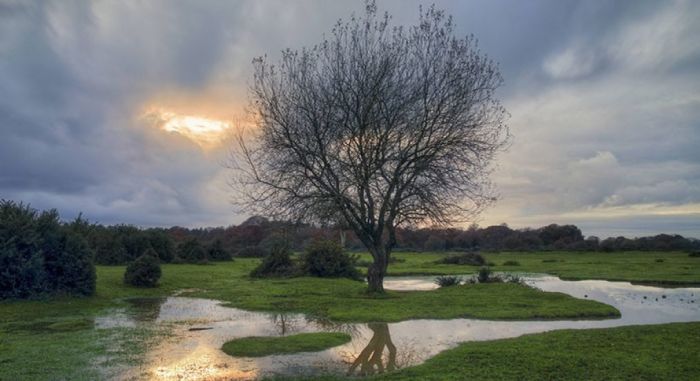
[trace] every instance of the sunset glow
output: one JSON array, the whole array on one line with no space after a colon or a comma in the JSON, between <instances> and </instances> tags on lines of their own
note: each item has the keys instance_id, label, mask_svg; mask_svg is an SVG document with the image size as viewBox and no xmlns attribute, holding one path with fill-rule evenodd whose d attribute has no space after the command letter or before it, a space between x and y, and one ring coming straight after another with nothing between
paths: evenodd
<instances>
[{"instance_id":1,"label":"sunset glow","mask_svg":"<svg viewBox=\"0 0 700 381\"><path fill-rule=\"evenodd\" d=\"M167 132L180 134L205 148L211 147L219 144L226 133L232 126L232 122L195 115L180 114L173 112L156 109L152 109L145 114L145 118L154 122L155 126Z\"/></svg>"}]
</instances>

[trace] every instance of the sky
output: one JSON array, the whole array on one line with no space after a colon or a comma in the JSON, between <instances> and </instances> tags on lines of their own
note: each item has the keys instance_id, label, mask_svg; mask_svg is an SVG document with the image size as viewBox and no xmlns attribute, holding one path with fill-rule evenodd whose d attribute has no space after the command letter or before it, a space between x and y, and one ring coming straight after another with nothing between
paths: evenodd
<instances>
[{"instance_id":1,"label":"sky","mask_svg":"<svg viewBox=\"0 0 700 381\"><path fill-rule=\"evenodd\" d=\"M226 161L226 131L244 116L254 57L265 55L275 60L285 48L299 49L319 42L338 20L363 11L363 1L202 1L40 1L0 0L0 198L26 202L39 209L57 208L64 218L73 218L81 211L89 220L105 224L125 223L141 226L223 226L240 223L248 216L232 207ZM454 17L457 35L475 34L482 52L499 63L505 83L497 93L510 115L508 122L513 138L509 150L498 156L493 178L500 200L476 219L480 226L505 223L514 228L537 227L552 223L579 225L585 235L634 237L666 232L700 238L700 21L700 1L485 0L481 1L434 1ZM394 24L411 25L417 21L419 1L377 0L378 10L390 12Z\"/></svg>"}]
</instances>

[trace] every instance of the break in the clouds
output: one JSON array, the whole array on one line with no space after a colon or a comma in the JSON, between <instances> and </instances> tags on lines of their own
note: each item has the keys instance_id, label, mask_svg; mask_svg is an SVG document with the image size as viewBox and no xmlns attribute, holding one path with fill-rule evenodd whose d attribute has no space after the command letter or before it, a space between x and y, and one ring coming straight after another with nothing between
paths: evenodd
<instances>
[{"instance_id":1,"label":"break in the clouds","mask_svg":"<svg viewBox=\"0 0 700 381\"><path fill-rule=\"evenodd\" d=\"M130 223L145 226L190 226L225 225L242 221L230 205L226 170L221 166L226 150L220 140L244 111L252 58L266 54L275 58L283 48L298 48L319 42L338 19L363 10L363 2L289 1L118 1L0 1L0 198L23 200L38 208L56 207L68 218L80 212L101 223ZM700 22L700 3L695 1L486 1L439 1L435 4L453 14L458 34L475 34L483 51L499 63L506 83L499 93L511 115L509 122L514 138L509 151L500 156L494 178L501 200L481 216L481 224L508 222L513 227L536 226L554 222L579 224L586 234L634 236L666 231L700 237ZM397 25L416 22L419 1L379 1L378 6L391 13Z\"/></svg>"}]
</instances>

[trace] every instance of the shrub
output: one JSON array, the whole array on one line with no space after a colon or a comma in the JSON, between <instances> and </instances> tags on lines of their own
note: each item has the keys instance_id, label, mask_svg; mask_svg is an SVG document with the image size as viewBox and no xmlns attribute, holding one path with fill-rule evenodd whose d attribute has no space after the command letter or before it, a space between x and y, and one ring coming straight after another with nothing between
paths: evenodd
<instances>
[{"instance_id":1,"label":"shrub","mask_svg":"<svg viewBox=\"0 0 700 381\"><path fill-rule=\"evenodd\" d=\"M164 263L169 263L173 261L175 257L175 245L173 240L169 234L163 230L159 229L152 229L147 232L150 245L157 255L157 258Z\"/></svg>"},{"instance_id":2,"label":"shrub","mask_svg":"<svg viewBox=\"0 0 700 381\"><path fill-rule=\"evenodd\" d=\"M151 248L151 243L148 236L145 232L134 226L126 225L118 225L118 226L111 228L115 230L115 234L119 237L125 250L124 262L131 262L146 252L147 249Z\"/></svg>"},{"instance_id":3,"label":"shrub","mask_svg":"<svg viewBox=\"0 0 700 381\"><path fill-rule=\"evenodd\" d=\"M503 278L502 278L504 282L511 283L515 283L523 285L527 285L525 279L518 275L512 274L508 274Z\"/></svg>"},{"instance_id":4,"label":"shrub","mask_svg":"<svg viewBox=\"0 0 700 381\"><path fill-rule=\"evenodd\" d=\"M661 263L665 261L664 259L658 258L656 259L655 260L656 263Z\"/></svg>"},{"instance_id":5,"label":"shrub","mask_svg":"<svg viewBox=\"0 0 700 381\"><path fill-rule=\"evenodd\" d=\"M503 266L520 266L520 263L517 261L512 260L508 260L503 263Z\"/></svg>"},{"instance_id":6,"label":"shrub","mask_svg":"<svg viewBox=\"0 0 700 381\"><path fill-rule=\"evenodd\" d=\"M266 257L267 251L262 248L258 246L248 246L241 249L236 253L236 257L249 258L261 258Z\"/></svg>"},{"instance_id":7,"label":"shrub","mask_svg":"<svg viewBox=\"0 0 700 381\"><path fill-rule=\"evenodd\" d=\"M479 253L471 252L467 252L462 254L457 255L453 255L447 256L435 262L441 264L451 264L464 265L481 266L485 264L485 260Z\"/></svg>"},{"instance_id":8,"label":"shrub","mask_svg":"<svg viewBox=\"0 0 700 381\"><path fill-rule=\"evenodd\" d=\"M222 241L220 239L216 239L209 245L208 250L208 258L213 261L230 261L232 258L230 252L224 248Z\"/></svg>"},{"instance_id":9,"label":"shrub","mask_svg":"<svg viewBox=\"0 0 700 381\"><path fill-rule=\"evenodd\" d=\"M700 251L695 251L690 253L689 252L689 257L700 257Z\"/></svg>"},{"instance_id":10,"label":"shrub","mask_svg":"<svg viewBox=\"0 0 700 381\"><path fill-rule=\"evenodd\" d=\"M207 257L207 252L196 237L188 240L181 244L178 248L178 257L182 263L206 263L208 258Z\"/></svg>"},{"instance_id":11,"label":"shrub","mask_svg":"<svg viewBox=\"0 0 700 381\"><path fill-rule=\"evenodd\" d=\"M263 258L262 263L255 268L251 273L252 277L260 278L265 277L288 277L296 274L296 268L291 258L291 251L287 245L280 244L272 247L267 255Z\"/></svg>"},{"instance_id":12,"label":"shrub","mask_svg":"<svg viewBox=\"0 0 700 381\"><path fill-rule=\"evenodd\" d=\"M46 269L51 289L56 292L87 296L94 293L96 286L96 273L92 258L93 255L85 239L77 234L72 232L68 232L63 234L57 246L60 251L55 257L50 260L45 258Z\"/></svg>"},{"instance_id":13,"label":"shrub","mask_svg":"<svg viewBox=\"0 0 700 381\"><path fill-rule=\"evenodd\" d=\"M477 275L477 279L479 283L487 283L493 280L492 276L492 272L489 267L483 266L485 267L481 267Z\"/></svg>"},{"instance_id":14,"label":"shrub","mask_svg":"<svg viewBox=\"0 0 700 381\"><path fill-rule=\"evenodd\" d=\"M457 276L440 276L435 279L435 283L441 287L446 287L458 285L464 280L461 277Z\"/></svg>"},{"instance_id":15,"label":"shrub","mask_svg":"<svg viewBox=\"0 0 700 381\"><path fill-rule=\"evenodd\" d=\"M145 253L129 264L126 269L124 276L124 283L137 287L141 287L148 288L156 286L162 274L157 254L153 249L148 249Z\"/></svg>"},{"instance_id":16,"label":"shrub","mask_svg":"<svg viewBox=\"0 0 700 381\"><path fill-rule=\"evenodd\" d=\"M0 299L15 298L25 299L43 295L58 293L80 295L92 295L95 289L95 270L92 260L92 253L84 239L72 230L70 226L61 226L58 213L54 210L46 211L39 213L25 204L0 200ZM79 224L88 226L82 219Z\"/></svg>"},{"instance_id":17,"label":"shrub","mask_svg":"<svg viewBox=\"0 0 700 381\"><path fill-rule=\"evenodd\" d=\"M94 233L94 256L96 264L105 265L117 265L125 263L127 255L125 248L120 237L115 234L111 229L101 229Z\"/></svg>"},{"instance_id":18,"label":"shrub","mask_svg":"<svg viewBox=\"0 0 700 381\"><path fill-rule=\"evenodd\" d=\"M556 259L545 259L541 261L543 262L541 263L554 263L559 261Z\"/></svg>"},{"instance_id":19,"label":"shrub","mask_svg":"<svg viewBox=\"0 0 700 381\"><path fill-rule=\"evenodd\" d=\"M36 228L37 212L26 205L3 200L0 204L0 251L0 298L27 298L44 292L46 288L46 274L44 268L44 259L40 250L41 238Z\"/></svg>"},{"instance_id":20,"label":"shrub","mask_svg":"<svg viewBox=\"0 0 700 381\"><path fill-rule=\"evenodd\" d=\"M362 279L355 266L357 261L357 256L351 256L344 252L337 242L326 240L321 240L311 243L302 258L302 269L305 274L320 277L346 277L354 279Z\"/></svg>"}]
</instances>

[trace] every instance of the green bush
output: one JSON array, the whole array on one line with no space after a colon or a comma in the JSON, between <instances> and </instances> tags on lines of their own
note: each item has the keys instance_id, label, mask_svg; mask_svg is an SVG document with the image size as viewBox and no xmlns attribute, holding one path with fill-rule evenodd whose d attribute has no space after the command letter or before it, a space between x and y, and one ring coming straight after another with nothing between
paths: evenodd
<instances>
[{"instance_id":1,"label":"green bush","mask_svg":"<svg viewBox=\"0 0 700 381\"><path fill-rule=\"evenodd\" d=\"M440 276L435 279L435 283L441 287L446 287L458 285L464 280L461 277L457 276Z\"/></svg>"},{"instance_id":2,"label":"green bush","mask_svg":"<svg viewBox=\"0 0 700 381\"><path fill-rule=\"evenodd\" d=\"M477 279L479 283L486 283L491 282L495 279L492 276L492 272L489 267L483 266L485 267L481 267L477 275Z\"/></svg>"},{"instance_id":3,"label":"green bush","mask_svg":"<svg viewBox=\"0 0 700 381\"><path fill-rule=\"evenodd\" d=\"M232 258L230 252L224 248L222 241L220 239L216 239L209 245L208 250L208 258L213 261L230 261Z\"/></svg>"},{"instance_id":4,"label":"green bush","mask_svg":"<svg viewBox=\"0 0 700 381\"><path fill-rule=\"evenodd\" d=\"M50 294L92 295L95 289L95 270L92 260L93 255L84 239L74 231L70 225L65 226L61 225L58 213L54 210L46 211L39 213L25 204L2 200L0 204L0 299L16 298L25 299ZM81 220L80 225L88 224Z\"/></svg>"},{"instance_id":5,"label":"green bush","mask_svg":"<svg viewBox=\"0 0 700 381\"><path fill-rule=\"evenodd\" d=\"M45 261L46 269L51 289L57 292L86 296L94 294L96 286L96 273L94 265L92 261L92 254L86 240L81 236L76 233L70 232L63 234L58 244L60 252L58 255L50 260L46 257Z\"/></svg>"},{"instance_id":6,"label":"green bush","mask_svg":"<svg viewBox=\"0 0 700 381\"><path fill-rule=\"evenodd\" d=\"M186 241L179 245L178 250L178 258L180 263L193 263L200 264L207 263L208 259L206 250L196 238L193 238Z\"/></svg>"},{"instance_id":7,"label":"green bush","mask_svg":"<svg viewBox=\"0 0 700 381\"><path fill-rule=\"evenodd\" d=\"M472 266L481 266L485 264L485 260L479 253L471 252L467 252L462 254L454 255L447 256L435 262L441 264L471 265Z\"/></svg>"},{"instance_id":8,"label":"green bush","mask_svg":"<svg viewBox=\"0 0 700 381\"><path fill-rule=\"evenodd\" d=\"M236 257L247 258L262 258L267 255L267 251L262 248L258 246L249 246L241 249L236 253Z\"/></svg>"},{"instance_id":9,"label":"green bush","mask_svg":"<svg viewBox=\"0 0 700 381\"><path fill-rule=\"evenodd\" d=\"M361 279L361 275L356 268L357 257L349 255L343 251L339 244L333 241L325 240L321 240L311 243L302 257L302 271L306 274L319 277L345 277L353 279Z\"/></svg>"},{"instance_id":10,"label":"green bush","mask_svg":"<svg viewBox=\"0 0 700 381\"><path fill-rule=\"evenodd\" d=\"M689 252L689 257L700 257L700 251L694 251L690 253Z\"/></svg>"},{"instance_id":11,"label":"green bush","mask_svg":"<svg viewBox=\"0 0 700 381\"><path fill-rule=\"evenodd\" d=\"M149 249L142 255L128 265L124 275L124 283L137 287L151 288L156 286L162 274L160 264L157 255L158 255L153 249Z\"/></svg>"},{"instance_id":12,"label":"green bush","mask_svg":"<svg viewBox=\"0 0 700 381\"><path fill-rule=\"evenodd\" d=\"M176 255L174 242L170 235L165 231L161 229L151 229L147 231L148 239L151 247L155 252L161 263L169 263L173 261Z\"/></svg>"},{"instance_id":13,"label":"green bush","mask_svg":"<svg viewBox=\"0 0 700 381\"><path fill-rule=\"evenodd\" d=\"M121 238L111 229L102 227L93 233L94 239L94 258L96 263L102 265L117 265L124 264L126 261L127 254Z\"/></svg>"},{"instance_id":14,"label":"green bush","mask_svg":"<svg viewBox=\"0 0 700 381\"><path fill-rule=\"evenodd\" d=\"M287 277L295 275L297 272L296 267L291 258L291 251L287 245L280 244L272 247L267 255L263 258L262 263L255 268L251 273L252 277L260 278L267 277Z\"/></svg>"},{"instance_id":15,"label":"green bush","mask_svg":"<svg viewBox=\"0 0 700 381\"><path fill-rule=\"evenodd\" d=\"M508 260L503 263L503 266L520 266L520 263L517 261L512 260Z\"/></svg>"}]
</instances>

